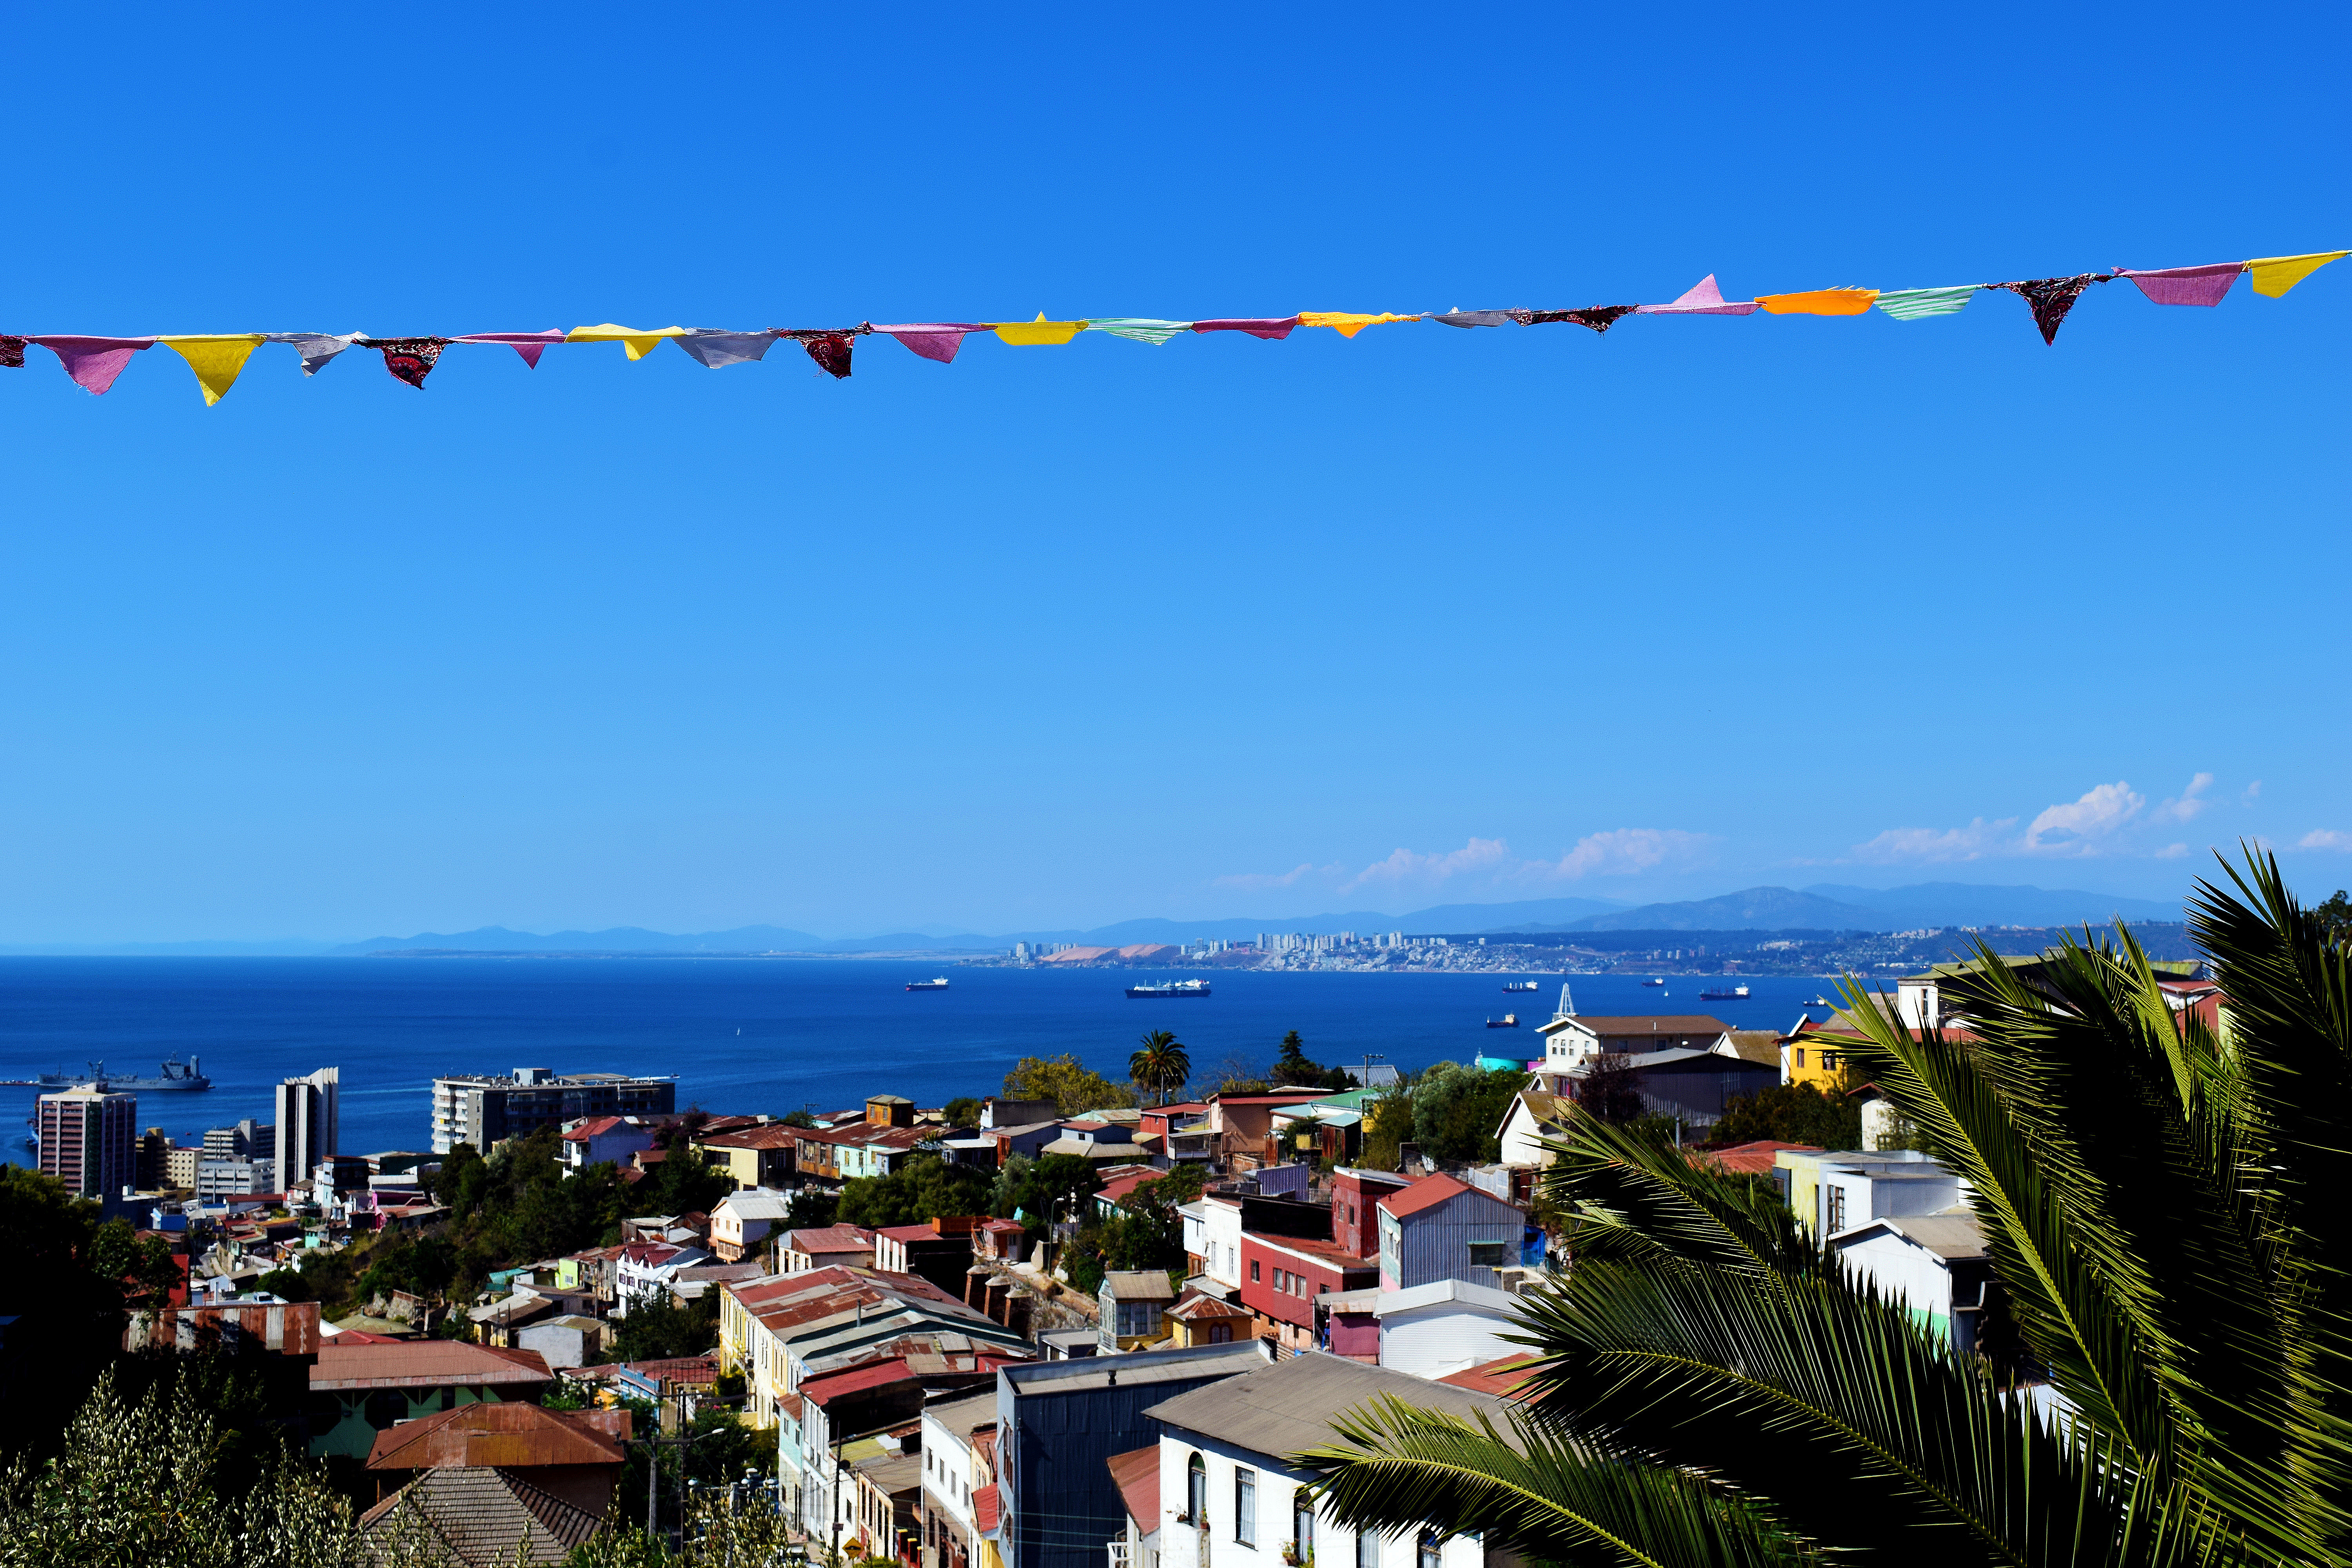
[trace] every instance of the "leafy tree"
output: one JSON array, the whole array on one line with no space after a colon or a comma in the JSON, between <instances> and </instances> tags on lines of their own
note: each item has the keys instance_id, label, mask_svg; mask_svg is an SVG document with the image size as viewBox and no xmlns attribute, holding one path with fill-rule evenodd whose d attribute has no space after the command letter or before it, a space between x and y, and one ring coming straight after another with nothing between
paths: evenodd
<instances>
[{"instance_id":1,"label":"leafy tree","mask_svg":"<svg viewBox=\"0 0 2352 1568\"><path fill-rule=\"evenodd\" d=\"M1100 1177L1093 1163L1079 1155L1052 1154L1037 1159L1028 1171L1019 1195L1019 1205L1031 1225L1049 1225L1064 1217L1079 1199L1089 1197L1101 1187Z\"/></svg>"},{"instance_id":2,"label":"leafy tree","mask_svg":"<svg viewBox=\"0 0 2352 1568\"><path fill-rule=\"evenodd\" d=\"M789 1205L784 1225L785 1228L822 1228L835 1224L838 1217L839 1197L810 1188L802 1188L794 1194Z\"/></svg>"},{"instance_id":3,"label":"leafy tree","mask_svg":"<svg viewBox=\"0 0 2352 1568\"><path fill-rule=\"evenodd\" d=\"M1007 1098L1051 1100L1061 1116L1072 1117L1097 1110L1131 1106L1137 1102L1133 1093L1086 1068L1073 1054L1050 1058L1031 1057L1022 1058L1005 1077L1003 1091Z\"/></svg>"},{"instance_id":4,"label":"leafy tree","mask_svg":"<svg viewBox=\"0 0 2352 1568\"><path fill-rule=\"evenodd\" d=\"M1007 1157L998 1171L990 1189L989 1213L995 1217L1010 1219L1021 1205L1021 1197L1035 1163L1031 1156L1016 1152Z\"/></svg>"},{"instance_id":5,"label":"leafy tree","mask_svg":"<svg viewBox=\"0 0 2352 1568\"><path fill-rule=\"evenodd\" d=\"M719 1343L719 1292L709 1291L689 1304L681 1307L666 1292L643 1294L630 1303L626 1315L611 1321L616 1326L607 1352L610 1361L621 1363L695 1356L709 1352Z\"/></svg>"},{"instance_id":6,"label":"leafy tree","mask_svg":"<svg viewBox=\"0 0 2352 1568\"><path fill-rule=\"evenodd\" d=\"M1498 1134L1514 1096L1527 1085L1527 1073L1517 1069L1487 1070L1454 1062L1438 1062L1423 1073L1412 1088L1414 1136L1425 1153L1440 1159L1489 1163L1499 1156Z\"/></svg>"},{"instance_id":7,"label":"leafy tree","mask_svg":"<svg viewBox=\"0 0 2352 1568\"><path fill-rule=\"evenodd\" d=\"M1370 1098L1364 1105L1363 1138L1358 1159L1366 1169L1397 1171L1402 1159L1402 1145L1414 1138L1414 1109L1409 1087L1400 1083Z\"/></svg>"},{"instance_id":8,"label":"leafy tree","mask_svg":"<svg viewBox=\"0 0 2352 1568\"><path fill-rule=\"evenodd\" d=\"M1265 1093L1273 1087L1270 1079L1245 1058L1236 1054L1227 1057L1213 1073L1216 1093L1226 1095Z\"/></svg>"},{"instance_id":9,"label":"leafy tree","mask_svg":"<svg viewBox=\"0 0 2352 1568\"><path fill-rule=\"evenodd\" d=\"M1711 1144L1728 1145L1761 1140L1810 1144L1828 1150L1853 1150L1861 1148L1861 1108L1844 1094L1826 1095L1811 1082L1772 1086L1728 1100L1724 1116L1709 1134Z\"/></svg>"},{"instance_id":10,"label":"leafy tree","mask_svg":"<svg viewBox=\"0 0 2352 1568\"><path fill-rule=\"evenodd\" d=\"M883 1177L853 1179L845 1184L837 1208L838 1222L875 1227L926 1223L940 1215L969 1215L986 1212L992 1174L972 1166L951 1165L937 1153L917 1153L900 1171Z\"/></svg>"},{"instance_id":11,"label":"leafy tree","mask_svg":"<svg viewBox=\"0 0 2352 1568\"><path fill-rule=\"evenodd\" d=\"M971 1097L961 1096L950 1099L942 1110L949 1125L954 1128L971 1130L979 1128L982 1108L982 1100Z\"/></svg>"},{"instance_id":12,"label":"leafy tree","mask_svg":"<svg viewBox=\"0 0 2352 1568\"><path fill-rule=\"evenodd\" d=\"M1639 1075L1633 1065L1634 1058L1622 1053L1607 1053L1600 1058L1576 1089L1576 1104L1589 1114L1616 1125L1627 1125L1647 1114Z\"/></svg>"},{"instance_id":13,"label":"leafy tree","mask_svg":"<svg viewBox=\"0 0 2352 1568\"><path fill-rule=\"evenodd\" d=\"M257 1281L257 1288L291 1302L304 1302L316 1299L311 1286L299 1268L282 1267L263 1273Z\"/></svg>"},{"instance_id":14,"label":"leafy tree","mask_svg":"<svg viewBox=\"0 0 2352 1568\"><path fill-rule=\"evenodd\" d=\"M1140 1048L1131 1056L1129 1065L1130 1076L1139 1086L1156 1094L1156 1103L1166 1105L1172 1092L1181 1089L1191 1075L1190 1055L1171 1031L1162 1029L1146 1033L1140 1038Z\"/></svg>"},{"instance_id":15,"label":"leafy tree","mask_svg":"<svg viewBox=\"0 0 2352 1568\"><path fill-rule=\"evenodd\" d=\"M2230 1001L2228 1037L2170 1010L2143 949L2120 925L2111 942L2068 942L2024 977L1979 943L1977 966L1948 984L1953 1033L1907 1031L1848 984L1869 1079L1919 1126L1927 1151L1965 1180L2000 1289L1988 1352L1968 1358L1905 1300L1864 1284L1758 1184L1736 1182L1589 1116L1574 1117L1547 1182L1570 1210L1575 1268L1522 1303L1523 1331L1538 1353L1518 1405L1489 1426L1391 1404L1356 1411L1308 1458L1343 1528L1482 1530L1488 1546L1549 1562L1710 1565L1916 1561L2020 1565L2339 1564L2352 1560L2352 1453L2341 1440L2352 1388L2352 1226L2342 1199L2352 1148L2352 953L2326 921L2295 904L2270 856L2251 851L2228 889L2200 883L2189 923ZM2044 1370L2062 1415L2011 1386L2019 1362Z\"/></svg>"},{"instance_id":16,"label":"leafy tree","mask_svg":"<svg viewBox=\"0 0 2352 1568\"><path fill-rule=\"evenodd\" d=\"M1344 1068L1322 1066L1305 1057L1302 1037L1294 1028L1283 1039L1271 1076L1274 1086L1318 1088L1338 1091L1351 1088L1352 1082Z\"/></svg>"},{"instance_id":17,"label":"leafy tree","mask_svg":"<svg viewBox=\"0 0 2352 1568\"><path fill-rule=\"evenodd\" d=\"M805 1109L790 1111L780 1120L782 1125L798 1129L814 1129L816 1124L814 1117Z\"/></svg>"}]
</instances>

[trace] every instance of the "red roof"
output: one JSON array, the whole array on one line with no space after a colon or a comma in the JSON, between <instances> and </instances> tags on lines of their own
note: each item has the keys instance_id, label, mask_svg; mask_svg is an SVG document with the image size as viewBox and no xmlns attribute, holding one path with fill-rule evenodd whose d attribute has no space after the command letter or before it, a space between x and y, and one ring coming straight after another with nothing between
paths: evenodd
<instances>
[{"instance_id":1,"label":"red roof","mask_svg":"<svg viewBox=\"0 0 2352 1568\"><path fill-rule=\"evenodd\" d=\"M1148 1166L1105 1181L1095 1196L1116 1205L1146 1181L1154 1180L1166 1173Z\"/></svg>"},{"instance_id":2,"label":"red roof","mask_svg":"<svg viewBox=\"0 0 2352 1568\"><path fill-rule=\"evenodd\" d=\"M992 1483L972 1493L972 1499L975 1519L980 1533L986 1536L998 1529L1001 1520L1001 1500L998 1484Z\"/></svg>"},{"instance_id":3,"label":"red roof","mask_svg":"<svg viewBox=\"0 0 2352 1568\"><path fill-rule=\"evenodd\" d=\"M1373 1261L1360 1256L1342 1244L1328 1238L1307 1238L1276 1236L1256 1232L1244 1232L1244 1241L1339 1269L1367 1270L1374 1267Z\"/></svg>"},{"instance_id":4,"label":"red roof","mask_svg":"<svg viewBox=\"0 0 2352 1568\"><path fill-rule=\"evenodd\" d=\"M926 1224L884 1227L873 1233L877 1237L887 1237L895 1241L905 1242L919 1240L928 1241L940 1239L940 1233L927 1222Z\"/></svg>"},{"instance_id":5,"label":"red roof","mask_svg":"<svg viewBox=\"0 0 2352 1568\"><path fill-rule=\"evenodd\" d=\"M625 1409L558 1412L520 1401L469 1404L403 1423L376 1435L366 1466L374 1469L418 1469L468 1466L519 1468L563 1465L620 1465L625 1458L620 1445L631 1436L631 1415Z\"/></svg>"},{"instance_id":6,"label":"red roof","mask_svg":"<svg viewBox=\"0 0 2352 1568\"><path fill-rule=\"evenodd\" d=\"M1160 1529L1159 1486L1159 1446L1154 1446L1111 1456L1106 1462L1129 1516L1142 1533L1149 1534Z\"/></svg>"},{"instance_id":7,"label":"red roof","mask_svg":"<svg viewBox=\"0 0 2352 1568\"><path fill-rule=\"evenodd\" d=\"M1435 1381L1440 1383L1507 1398L1517 1396L1521 1383L1538 1358L1530 1352L1521 1352L1470 1367Z\"/></svg>"},{"instance_id":8,"label":"red roof","mask_svg":"<svg viewBox=\"0 0 2352 1568\"><path fill-rule=\"evenodd\" d=\"M1475 1190L1443 1173L1428 1175L1401 1192L1383 1196L1378 1204L1381 1209L1400 1219L1444 1203L1462 1194Z\"/></svg>"},{"instance_id":9,"label":"red roof","mask_svg":"<svg viewBox=\"0 0 2352 1568\"><path fill-rule=\"evenodd\" d=\"M379 1388L453 1386L549 1383L552 1376L540 1353L436 1340L345 1345L331 1340L320 1343L318 1361L310 1369L310 1386L315 1392Z\"/></svg>"},{"instance_id":10,"label":"red roof","mask_svg":"<svg viewBox=\"0 0 2352 1568\"><path fill-rule=\"evenodd\" d=\"M1332 1091L1318 1089L1286 1092L1244 1095L1219 1095L1214 1098L1217 1103L1227 1105L1286 1104L1325 1098Z\"/></svg>"},{"instance_id":11,"label":"red roof","mask_svg":"<svg viewBox=\"0 0 2352 1568\"><path fill-rule=\"evenodd\" d=\"M792 1250L810 1254L835 1252L871 1251L876 1233L855 1226L836 1226L826 1227L811 1227L796 1229L790 1233Z\"/></svg>"},{"instance_id":12,"label":"red roof","mask_svg":"<svg viewBox=\"0 0 2352 1568\"><path fill-rule=\"evenodd\" d=\"M1695 1163L1706 1162L1728 1173L1738 1174L1766 1174L1775 1168L1775 1153L1784 1150L1811 1152L1822 1152L1819 1146L1769 1140L1759 1140L1718 1150L1689 1150L1686 1156Z\"/></svg>"},{"instance_id":13,"label":"red roof","mask_svg":"<svg viewBox=\"0 0 2352 1568\"><path fill-rule=\"evenodd\" d=\"M906 1380L911 1376L904 1358L897 1357L861 1364L803 1381L798 1391L803 1398L822 1407L839 1396Z\"/></svg>"},{"instance_id":14,"label":"red roof","mask_svg":"<svg viewBox=\"0 0 2352 1568\"><path fill-rule=\"evenodd\" d=\"M625 1124L623 1118L616 1116L605 1116L589 1120L562 1133L563 1140L585 1142L606 1133Z\"/></svg>"},{"instance_id":15,"label":"red roof","mask_svg":"<svg viewBox=\"0 0 2352 1568\"><path fill-rule=\"evenodd\" d=\"M803 1130L778 1123L763 1126L702 1135L693 1140L696 1143L708 1147L755 1150L770 1150L793 1146Z\"/></svg>"}]
</instances>

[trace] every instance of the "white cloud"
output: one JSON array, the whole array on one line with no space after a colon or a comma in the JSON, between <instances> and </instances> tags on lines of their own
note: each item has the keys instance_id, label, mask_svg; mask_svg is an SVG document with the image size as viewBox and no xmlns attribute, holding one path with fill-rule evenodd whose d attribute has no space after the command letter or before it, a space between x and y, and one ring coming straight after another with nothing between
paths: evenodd
<instances>
[{"instance_id":1,"label":"white cloud","mask_svg":"<svg viewBox=\"0 0 2352 1568\"><path fill-rule=\"evenodd\" d=\"M1851 851L1851 859L1869 864L1931 863L1974 859L2002 847L2001 837L2018 820L2011 816L1989 823L1978 816L1966 827L1939 830L1919 827L1887 829Z\"/></svg>"},{"instance_id":2,"label":"white cloud","mask_svg":"<svg viewBox=\"0 0 2352 1568\"><path fill-rule=\"evenodd\" d=\"M2200 796L2214 784L2214 774L2200 771L2193 776L2191 781L2177 798L2161 803L2150 815L2153 820L2187 823L2213 803Z\"/></svg>"},{"instance_id":3,"label":"white cloud","mask_svg":"<svg viewBox=\"0 0 2352 1568\"><path fill-rule=\"evenodd\" d=\"M2058 857L2086 857L2100 853L2103 843L2139 815L2146 798L2132 790L2126 781L2095 786L2073 803L2053 805L2039 814L2029 826L2020 847L2025 854Z\"/></svg>"},{"instance_id":4,"label":"white cloud","mask_svg":"<svg viewBox=\"0 0 2352 1568\"><path fill-rule=\"evenodd\" d=\"M2242 799L2245 804L2252 804L2259 798L2263 786L2262 781L2256 780L2250 783L2242 793Z\"/></svg>"},{"instance_id":5,"label":"white cloud","mask_svg":"<svg viewBox=\"0 0 2352 1568\"><path fill-rule=\"evenodd\" d=\"M2299 847L2305 848L2352 851L2352 833L2336 830L2315 829L2305 834L2298 842Z\"/></svg>"},{"instance_id":6,"label":"white cloud","mask_svg":"<svg viewBox=\"0 0 2352 1568\"><path fill-rule=\"evenodd\" d=\"M2184 858L2189 854L2189 846L2184 842L2174 842L2155 852L2154 858L2161 859L2175 859Z\"/></svg>"},{"instance_id":7,"label":"white cloud","mask_svg":"<svg viewBox=\"0 0 2352 1568\"><path fill-rule=\"evenodd\" d=\"M1395 886L1407 884L1441 883L1456 876L1497 868L1507 858L1507 848L1503 840L1481 840L1473 836L1463 848L1447 852L1422 854L1398 847L1386 858L1372 864L1344 883L1339 890L1346 893L1374 883Z\"/></svg>"},{"instance_id":8,"label":"white cloud","mask_svg":"<svg viewBox=\"0 0 2352 1568\"><path fill-rule=\"evenodd\" d=\"M1671 864L1686 864L1699 858L1711 842L1710 836L1673 829L1623 828L1585 836L1556 862L1524 862L1518 873L1521 880L1578 880L1591 875L1630 875Z\"/></svg>"},{"instance_id":9,"label":"white cloud","mask_svg":"<svg viewBox=\"0 0 2352 1568\"><path fill-rule=\"evenodd\" d=\"M1312 863L1302 863L1286 872L1278 874L1251 873L1221 876L1213 879L1213 885L1249 890L1261 890L1291 887L1314 872Z\"/></svg>"}]
</instances>

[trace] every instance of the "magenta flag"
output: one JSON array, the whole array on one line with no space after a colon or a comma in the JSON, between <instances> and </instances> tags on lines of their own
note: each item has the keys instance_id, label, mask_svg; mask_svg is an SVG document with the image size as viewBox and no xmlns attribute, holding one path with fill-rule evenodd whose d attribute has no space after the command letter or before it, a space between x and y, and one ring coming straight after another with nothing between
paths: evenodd
<instances>
[{"instance_id":1,"label":"magenta flag","mask_svg":"<svg viewBox=\"0 0 2352 1568\"><path fill-rule=\"evenodd\" d=\"M2162 305L2218 307L2245 266L2242 261L2202 266L2139 271L2119 268L2120 275L2131 279L2150 301Z\"/></svg>"},{"instance_id":2,"label":"magenta flag","mask_svg":"<svg viewBox=\"0 0 2352 1568\"><path fill-rule=\"evenodd\" d=\"M452 341L459 342L505 344L513 347L529 366L535 369L546 345L566 342L566 333L562 329L536 332L489 332L459 335Z\"/></svg>"},{"instance_id":3,"label":"magenta flag","mask_svg":"<svg viewBox=\"0 0 2352 1568\"><path fill-rule=\"evenodd\" d=\"M943 363L952 363L966 334L988 330L984 325L977 323L933 323L874 324L870 330L892 336L919 356Z\"/></svg>"},{"instance_id":4,"label":"magenta flag","mask_svg":"<svg viewBox=\"0 0 2352 1568\"><path fill-rule=\"evenodd\" d=\"M152 346L154 339L46 335L32 337L28 341L48 348L58 355L70 377L95 396L107 393L132 355Z\"/></svg>"},{"instance_id":5,"label":"magenta flag","mask_svg":"<svg viewBox=\"0 0 2352 1568\"><path fill-rule=\"evenodd\" d=\"M1284 340L1299 322L1299 317L1295 315L1289 318L1273 319L1225 319L1197 321L1192 323L1192 330L1196 332L1223 331L1242 331L1265 340Z\"/></svg>"},{"instance_id":6,"label":"magenta flag","mask_svg":"<svg viewBox=\"0 0 2352 1568\"><path fill-rule=\"evenodd\" d=\"M1668 304L1638 306L1637 313L1665 314L1745 315L1754 313L1759 308L1755 301L1725 302L1714 274L1709 274L1682 296Z\"/></svg>"}]
</instances>

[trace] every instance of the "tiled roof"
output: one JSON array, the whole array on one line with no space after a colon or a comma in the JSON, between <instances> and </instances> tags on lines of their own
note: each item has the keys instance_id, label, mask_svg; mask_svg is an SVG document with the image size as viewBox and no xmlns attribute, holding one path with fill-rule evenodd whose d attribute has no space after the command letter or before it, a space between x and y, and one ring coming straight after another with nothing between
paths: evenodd
<instances>
[{"instance_id":1,"label":"tiled roof","mask_svg":"<svg viewBox=\"0 0 2352 1568\"><path fill-rule=\"evenodd\" d=\"M1381 1209L1399 1218L1402 1218L1444 1203L1462 1194L1475 1190L1448 1175L1437 1173L1424 1177L1402 1192L1383 1196L1378 1204Z\"/></svg>"},{"instance_id":2,"label":"tiled roof","mask_svg":"<svg viewBox=\"0 0 2352 1568\"><path fill-rule=\"evenodd\" d=\"M621 1465L625 1456L620 1445L630 1436L631 1418L628 1410L556 1412L522 1401L474 1403L402 1423L377 1435L366 1464L370 1469L422 1469L467 1466L520 1468L553 1465Z\"/></svg>"},{"instance_id":3,"label":"tiled roof","mask_svg":"<svg viewBox=\"0 0 2352 1568\"><path fill-rule=\"evenodd\" d=\"M486 1468L431 1469L361 1516L361 1529L388 1545L398 1527L388 1519L405 1501L415 1506L449 1552L449 1561L473 1568L504 1568L510 1564L558 1564L599 1531L601 1519L534 1486L521 1473Z\"/></svg>"},{"instance_id":4,"label":"tiled roof","mask_svg":"<svg viewBox=\"0 0 2352 1568\"><path fill-rule=\"evenodd\" d=\"M408 1341L393 1343L345 1345L337 1340L321 1343L317 1363L310 1369L310 1386L314 1392L377 1388L544 1384L552 1378L543 1359L534 1351L509 1351L450 1341Z\"/></svg>"},{"instance_id":5,"label":"tiled roof","mask_svg":"<svg viewBox=\"0 0 2352 1568\"><path fill-rule=\"evenodd\" d=\"M617 1116L604 1116L588 1120L563 1132L562 1136L564 1141L586 1142L625 1125L624 1119Z\"/></svg>"}]
</instances>

